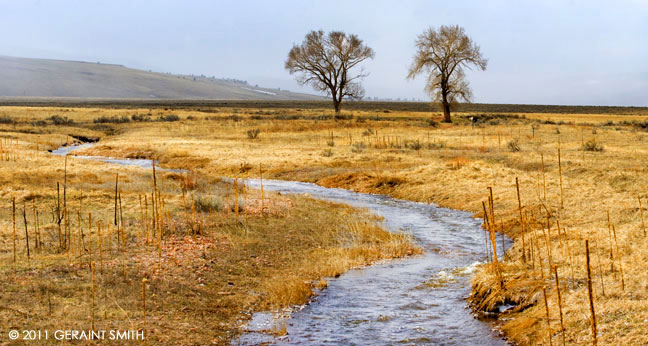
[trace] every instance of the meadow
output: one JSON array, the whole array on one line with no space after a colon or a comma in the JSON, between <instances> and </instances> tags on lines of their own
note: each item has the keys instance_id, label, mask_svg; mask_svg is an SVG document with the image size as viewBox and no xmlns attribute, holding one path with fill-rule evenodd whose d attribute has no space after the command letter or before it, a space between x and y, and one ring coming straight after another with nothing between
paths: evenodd
<instances>
[{"instance_id":1,"label":"meadow","mask_svg":"<svg viewBox=\"0 0 648 346\"><path fill-rule=\"evenodd\" d=\"M92 314L97 325L146 330L151 343L175 343L189 331L210 327L216 332L209 340L194 332L189 343L228 342L251 312L305 302L316 287L326 286L322 278L382 259L411 255L419 251L404 234L388 234L376 219L365 212L300 196L284 196L236 187L222 176L239 179L266 178L304 181L424 202L469 211L484 219L484 258L490 259L475 275L469 304L484 316L498 317L494 323L512 342L523 344L600 344L646 344L648 275L644 264L648 259L645 218L647 214L648 111L640 108L599 108L503 107L455 112L454 124L439 124L440 114L419 109L390 109L383 105L352 107L336 117L330 109L305 104L245 106L226 104L167 106L137 104L113 107L89 104L78 107L54 105L0 107L2 199L1 269L7 278L0 308L3 329L28 325L53 328L63 321L69 327L89 328ZM157 160L162 168L187 170L192 173L158 171L154 185L152 172L77 159L52 156L47 151L64 144L97 139L99 143L77 154ZM504 258L492 259L495 232L508 235L515 241ZM13 197L16 201L16 258L13 262ZM27 258L26 235L34 242ZM147 302L144 318L142 278ZM513 307L498 313L502 303ZM96 271L93 285L92 262Z\"/></svg>"}]
</instances>

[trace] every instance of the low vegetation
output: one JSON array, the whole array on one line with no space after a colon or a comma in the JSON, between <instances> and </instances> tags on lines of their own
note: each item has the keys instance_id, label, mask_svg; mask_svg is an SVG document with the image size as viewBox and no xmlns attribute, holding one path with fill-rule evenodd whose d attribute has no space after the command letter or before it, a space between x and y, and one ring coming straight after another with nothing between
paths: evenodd
<instances>
[{"instance_id":1,"label":"low vegetation","mask_svg":"<svg viewBox=\"0 0 648 346\"><path fill-rule=\"evenodd\" d=\"M133 108L125 109L4 107L0 111L16 121L2 126L3 197L7 206L15 195L19 217L25 204L29 235L36 234L29 207L35 201L42 225L45 248L28 261L23 238L19 238L18 272L12 272L11 209L4 208L3 271L11 279L2 297L21 298L29 303L8 306L26 319L37 318L44 326L66 316L88 327L88 253L67 263L66 249L59 249L56 215L56 183L64 180L64 158L53 158L45 151L74 140L70 134L101 138L100 143L81 154L126 157L155 157L163 167L193 170L196 180L171 172L158 172L159 188L170 217L164 217L163 270L157 273L157 243L137 247L137 230L143 240L138 195L151 195L151 172L120 168L120 181L127 245L121 255L112 225L111 256L97 297L106 296L97 311L97 323L120 323L137 315L139 298L133 288L146 270L152 306L144 326L156 343L175 343L164 338L180 323L205 324L203 315L216 316L209 327L225 341L236 333L236 321L252 311L280 306L300 300L278 294L290 283L301 299L307 299L310 282L339 271L329 269L330 258L341 251L336 239L351 228L339 226L370 218L346 207L277 195L266 196L279 208L267 213L259 211L259 191L238 190L247 197L236 221L233 185L216 177L258 178L258 166L262 163L265 178L298 180L374 193L470 211L484 219L484 262L473 281L472 307L485 316L499 318L494 325L518 344L580 343L589 344L596 337L599 344L646 344L645 322L648 318L647 275L642 264L648 261L646 226L648 196L647 169L640 163L648 161L648 137L641 126L647 114L643 109L584 108L537 106L493 106L494 111L457 111L452 123L429 126L430 114L350 103L344 108L354 116L347 120L334 120L332 110L309 108L300 103L290 108L256 108L243 104L165 109ZM83 191L83 226L89 210L104 228L114 217L114 166L68 159L68 208L76 213ZM353 253L349 266L414 251L402 249L403 239L392 240L372 227L370 233L392 245ZM112 130L94 129L96 116L119 117L135 113L159 117L174 113L181 118L177 123L107 124ZM493 259L491 234L507 233L515 242L503 258ZM50 114L63 114L73 121L72 126L51 126ZM122 258L148 258L150 266L126 262L126 277L122 276ZM265 135L248 141L246 129L258 129ZM196 260L189 265L172 257L187 253ZM31 126L32 121L48 121L47 127ZM171 309L182 312L175 318L163 312ZM204 264L210 268L207 274L195 274ZM17 230L24 233L22 221L17 217ZM436 113L431 118L438 123L442 114ZM0 310L7 319L13 310ZM190 342L207 343L213 340L197 339ZM53 303L50 316L47 294ZM170 240L189 236L177 244ZM69 223L75 230L76 214ZM192 235L199 228L205 235Z\"/></svg>"}]
</instances>

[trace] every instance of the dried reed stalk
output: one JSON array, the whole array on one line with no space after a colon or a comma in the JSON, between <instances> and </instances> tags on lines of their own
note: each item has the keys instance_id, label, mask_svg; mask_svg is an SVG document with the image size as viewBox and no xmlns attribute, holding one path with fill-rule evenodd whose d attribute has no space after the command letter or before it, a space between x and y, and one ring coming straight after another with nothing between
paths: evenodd
<instances>
[{"instance_id":1,"label":"dried reed stalk","mask_svg":"<svg viewBox=\"0 0 648 346\"><path fill-rule=\"evenodd\" d=\"M150 234L149 229L149 223L150 223L148 219L148 197L145 193L144 197L144 201L145 211L144 216L145 214L145 228L146 236L145 238L146 244L149 244L149 238Z\"/></svg>"},{"instance_id":2,"label":"dried reed stalk","mask_svg":"<svg viewBox=\"0 0 648 346\"><path fill-rule=\"evenodd\" d=\"M586 253L587 275L587 281L588 295L590 310L590 317L592 336L593 345L597 345L597 334L596 319L592 286L591 274L590 263L589 240L585 240Z\"/></svg>"},{"instance_id":3,"label":"dried reed stalk","mask_svg":"<svg viewBox=\"0 0 648 346\"><path fill-rule=\"evenodd\" d=\"M88 226L88 242L89 256L88 263L91 268L92 266L92 222L91 213L89 213Z\"/></svg>"},{"instance_id":4,"label":"dried reed stalk","mask_svg":"<svg viewBox=\"0 0 648 346\"><path fill-rule=\"evenodd\" d=\"M523 263L526 263L526 247L524 237L525 232L524 223L522 212L522 208L520 194L519 184L518 177L515 178L516 184L517 198L518 202L519 220L521 229L522 239L522 245L523 247L522 252L523 256L522 257Z\"/></svg>"},{"instance_id":5,"label":"dried reed stalk","mask_svg":"<svg viewBox=\"0 0 648 346\"><path fill-rule=\"evenodd\" d=\"M146 317L146 284L147 280L148 279L144 278L142 280L142 308L143 318L145 321Z\"/></svg>"},{"instance_id":6,"label":"dried reed stalk","mask_svg":"<svg viewBox=\"0 0 648 346\"><path fill-rule=\"evenodd\" d=\"M238 177L235 178L233 189L234 187L234 204L235 214L237 221L239 218L239 203L238 184Z\"/></svg>"},{"instance_id":7,"label":"dried reed stalk","mask_svg":"<svg viewBox=\"0 0 648 346\"><path fill-rule=\"evenodd\" d=\"M613 277L616 281L616 273L614 263L613 243L612 228L611 230L610 214L608 209L607 212L607 217L609 236L609 254L611 271L613 275Z\"/></svg>"},{"instance_id":8,"label":"dried reed stalk","mask_svg":"<svg viewBox=\"0 0 648 346\"><path fill-rule=\"evenodd\" d=\"M554 267L554 271L555 279L557 294L558 304L560 316L560 324L561 328L562 342L563 346L564 346L566 342L565 339L565 331L563 318L562 305L562 301L560 289L560 285L557 267Z\"/></svg>"},{"instance_id":9,"label":"dried reed stalk","mask_svg":"<svg viewBox=\"0 0 648 346\"><path fill-rule=\"evenodd\" d=\"M95 330L95 266L96 266L95 262L92 262L91 265L91 330Z\"/></svg>"},{"instance_id":10,"label":"dried reed stalk","mask_svg":"<svg viewBox=\"0 0 648 346\"><path fill-rule=\"evenodd\" d=\"M639 196L638 195L639 207L641 218L641 226L645 237L647 236L646 231L644 220L643 210L641 201L641 197Z\"/></svg>"},{"instance_id":11,"label":"dried reed stalk","mask_svg":"<svg viewBox=\"0 0 648 346\"><path fill-rule=\"evenodd\" d=\"M545 169L544 156L542 152L541 155L542 171L543 189L544 193L543 194L543 200L546 200L546 195L547 193L546 184Z\"/></svg>"},{"instance_id":12,"label":"dried reed stalk","mask_svg":"<svg viewBox=\"0 0 648 346\"><path fill-rule=\"evenodd\" d=\"M546 316L546 320L547 324L548 332L549 345L552 345L552 332L550 320L550 315L547 297L546 293L546 289L544 286L542 289L545 306Z\"/></svg>"},{"instance_id":13,"label":"dried reed stalk","mask_svg":"<svg viewBox=\"0 0 648 346\"><path fill-rule=\"evenodd\" d=\"M621 286L623 292L625 288L623 269L621 258L618 245L615 227L616 226L612 225L613 232L617 257L617 259L619 266L621 282Z\"/></svg>"},{"instance_id":14,"label":"dried reed stalk","mask_svg":"<svg viewBox=\"0 0 648 346\"><path fill-rule=\"evenodd\" d=\"M121 233L122 237L123 247L127 246L126 245L126 241L127 237L125 235L125 230L123 226L123 212L122 205L121 192L118 193L119 209L119 217L118 228Z\"/></svg>"},{"instance_id":15,"label":"dried reed stalk","mask_svg":"<svg viewBox=\"0 0 648 346\"><path fill-rule=\"evenodd\" d=\"M15 197L12 196L12 212L13 218L12 216L13 228L13 238L12 236L13 242L13 267L14 271L16 270L17 254L16 229L16 214L15 201Z\"/></svg>"},{"instance_id":16,"label":"dried reed stalk","mask_svg":"<svg viewBox=\"0 0 648 346\"><path fill-rule=\"evenodd\" d=\"M119 179L119 175L117 172L115 179L114 199L114 225L117 226L118 224L118 187Z\"/></svg>"},{"instance_id":17,"label":"dried reed stalk","mask_svg":"<svg viewBox=\"0 0 648 346\"><path fill-rule=\"evenodd\" d=\"M100 265L100 274L104 275L103 274L103 256L101 226L101 222L97 220L97 228L98 246Z\"/></svg>"},{"instance_id":18,"label":"dried reed stalk","mask_svg":"<svg viewBox=\"0 0 648 346\"><path fill-rule=\"evenodd\" d=\"M558 163L559 169L560 195L561 209L564 209L564 204L563 185L562 172L561 159L561 155L560 140L558 140Z\"/></svg>"},{"instance_id":19,"label":"dried reed stalk","mask_svg":"<svg viewBox=\"0 0 648 346\"><path fill-rule=\"evenodd\" d=\"M261 199L261 211L262 217L264 214L264 197L263 178L263 174L262 165L260 162L259 167L260 181Z\"/></svg>"},{"instance_id":20,"label":"dried reed stalk","mask_svg":"<svg viewBox=\"0 0 648 346\"><path fill-rule=\"evenodd\" d=\"M488 212L486 208L486 205L484 201L482 201L483 210L484 214L485 231L484 236L485 234L485 245L486 251L487 261L491 262L492 261L490 252L489 243L489 235L490 231L489 218Z\"/></svg>"},{"instance_id":21,"label":"dried reed stalk","mask_svg":"<svg viewBox=\"0 0 648 346\"><path fill-rule=\"evenodd\" d=\"M182 186L181 190L182 192L183 204L185 216L186 227L189 227L190 225L188 211L186 200L186 190L184 186Z\"/></svg>"},{"instance_id":22,"label":"dried reed stalk","mask_svg":"<svg viewBox=\"0 0 648 346\"><path fill-rule=\"evenodd\" d=\"M24 203L23 206L23 216L25 231L26 246L27 254L27 259L30 260L30 247L29 242L28 225L26 217L26 207Z\"/></svg>"}]
</instances>

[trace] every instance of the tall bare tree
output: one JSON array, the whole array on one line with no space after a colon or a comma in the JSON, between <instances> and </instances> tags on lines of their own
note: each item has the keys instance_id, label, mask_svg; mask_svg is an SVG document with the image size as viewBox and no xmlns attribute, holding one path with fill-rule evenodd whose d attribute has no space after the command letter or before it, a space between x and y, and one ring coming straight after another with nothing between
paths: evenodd
<instances>
[{"instance_id":1,"label":"tall bare tree","mask_svg":"<svg viewBox=\"0 0 648 346\"><path fill-rule=\"evenodd\" d=\"M431 27L418 36L416 43L417 49L413 62L409 70L408 78L412 79L423 73L428 74L426 89L432 96L435 102L440 102L444 113L444 122L451 122L451 105L460 101L470 102L472 93L466 80L464 69L469 68L473 65L482 70L486 70L487 60L482 57L479 46L473 42L462 27L456 26L441 26L438 31Z\"/></svg>"},{"instance_id":2,"label":"tall bare tree","mask_svg":"<svg viewBox=\"0 0 648 346\"><path fill-rule=\"evenodd\" d=\"M342 101L346 99L361 99L364 95L364 90L360 83L361 78L368 76L362 69L356 75L349 72L361 62L374 57L374 50L367 46L355 35L337 31L333 31L326 34L321 30L308 33L300 45L293 45L284 66L291 74L296 74L296 80L301 85L310 85L318 91L326 92L328 96L332 97L335 112L339 113Z\"/></svg>"}]
</instances>

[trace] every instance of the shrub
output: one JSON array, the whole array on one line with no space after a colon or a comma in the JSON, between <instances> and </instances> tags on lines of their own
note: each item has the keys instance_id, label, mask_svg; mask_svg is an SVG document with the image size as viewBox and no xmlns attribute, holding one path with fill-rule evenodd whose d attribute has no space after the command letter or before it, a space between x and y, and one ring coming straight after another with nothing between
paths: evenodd
<instances>
[{"instance_id":1,"label":"shrub","mask_svg":"<svg viewBox=\"0 0 648 346\"><path fill-rule=\"evenodd\" d=\"M0 123L3 124L9 124L14 123L14 118L11 117L6 115L2 115L4 116L0 116Z\"/></svg>"},{"instance_id":2,"label":"shrub","mask_svg":"<svg viewBox=\"0 0 648 346\"><path fill-rule=\"evenodd\" d=\"M509 141L507 145L510 152L519 152L520 150L518 139L513 139Z\"/></svg>"},{"instance_id":3,"label":"shrub","mask_svg":"<svg viewBox=\"0 0 648 346\"><path fill-rule=\"evenodd\" d=\"M62 117L58 115L52 115L54 116L50 116L47 120L51 120L54 125L69 125L74 124L74 121L68 118L67 116L63 117Z\"/></svg>"},{"instance_id":4,"label":"shrub","mask_svg":"<svg viewBox=\"0 0 648 346\"><path fill-rule=\"evenodd\" d=\"M406 141L405 143L405 147L410 149L418 151L423 148L423 146L419 140L415 140L417 141Z\"/></svg>"},{"instance_id":5,"label":"shrub","mask_svg":"<svg viewBox=\"0 0 648 346\"><path fill-rule=\"evenodd\" d=\"M347 114L339 113L334 115L334 120L349 120L353 119L353 115L351 114Z\"/></svg>"},{"instance_id":6,"label":"shrub","mask_svg":"<svg viewBox=\"0 0 648 346\"><path fill-rule=\"evenodd\" d=\"M165 121L170 122L179 121L180 119L178 115L173 114L170 114L166 115L160 116L160 121Z\"/></svg>"},{"instance_id":7,"label":"shrub","mask_svg":"<svg viewBox=\"0 0 648 346\"><path fill-rule=\"evenodd\" d=\"M257 129L253 129L247 130L247 135L248 139L256 139L258 136L260 132L260 129L256 128Z\"/></svg>"},{"instance_id":8,"label":"shrub","mask_svg":"<svg viewBox=\"0 0 648 346\"><path fill-rule=\"evenodd\" d=\"M442 149L446 147L447 145L445 141L438 141L440 142L428 143L427 148L430 149Z\"/></svg>"},{"instance_id":9,"label":"shrub","mask_svg":"<svg viewBox=\"0 0 648 346\"><path fill-rule=\"evenodd\" d=\"M446 164L447 167L452 170L458 170L470 163L469 159L465 157L457 157L452 160Z\"/></svg>"},{"instance_id":10,"label":"shrub","mask_svg":"<svg viewBox=\"0 0 648 346\"><path fill-rule=\"evenodd\" d=\"M605 149L604 148L601 144L597 142L595 138L593 138L584 143L583 149L584 151L601 152Z\"/></svg>"},{"instance_id":11,"label":"shrub","mask_svg":"<svg viewBox=\"0 0 648 346\"><path fill-rule=\"evenodd\" d=\"M427 125L430 127L434 127L435 128L439 126L439 123L436 121L432 119L430 119L427 121Z\"/></svg>"},{"instance_id":12,"label":"shrub","mask_svg":"<svg viewBox=\"0 0 648 346\"><path fill-rule=\"evenodd\" d=\"M323 151L321 155L325 157L332 157L334 155L332 150L331 149L327 149Z\"/></svg>"},{"instance_id":13,"label":"shrub","mask_svg":"<svg viewBox=\"0 0 648 346\"><path fill-rule=\"evenodd\" d=\"M369 136L374 134L374 131L370 128L366 129L368 130L363 131L362 136Z\"/></svg>"},{"instance_id":14,"label":"shrub","mask_svg":"<svg viewBox=\"0 0 648 346\"><path fill-rule=\"evenodd\" d=\"M363 142L357 142L353 144L351 150L354 153L359 153L363 152L366 148L367 147L365 143Z\"/></svg>"},{"instance_id":15,"label":"shrub","mask_svg":"<svg viewBox=\"0 0 648 346\"><path fill-rule=\"evenodd\" d=\"M96 123L126 123L130 122L130 118L126 116L119 117L117 116L107 117L109 116L101 116L99 117L94 119L93 122Z\"/></svg>"},{"instance_id":16,"label":"shrub","mask_svg":"<svg viewBox=\"0 0 648 346\"><path fill-rule=\"evenodd\" d=\"M253 166L250 164L246 162L243 162L240 164L239 171L242 174L247 172L253 169Z\"/></svg>"},{"instance_id":17,"label":"shrub","mask_svg":"<svg viewBox=\"0 0 648 346\"><path fill-rule=\"evenodd\" d=\"M133 114L132 116L131 114L131 120L134 121L138 122L149 121L150 119L144 115L137 114Z\"/></svg>"},{"instance_id":18,"label":"shrub","mask_svg":"<svg viewBox=\"0 0 648 346\"><path fill-rule=\"evenodd\" d=\"M222 200L214 196L207 196L195 195L194 198L194 204L197 212L209 212L210 210L215 211L220 211L223 205Z\"/></svg>"}]
</instances>

